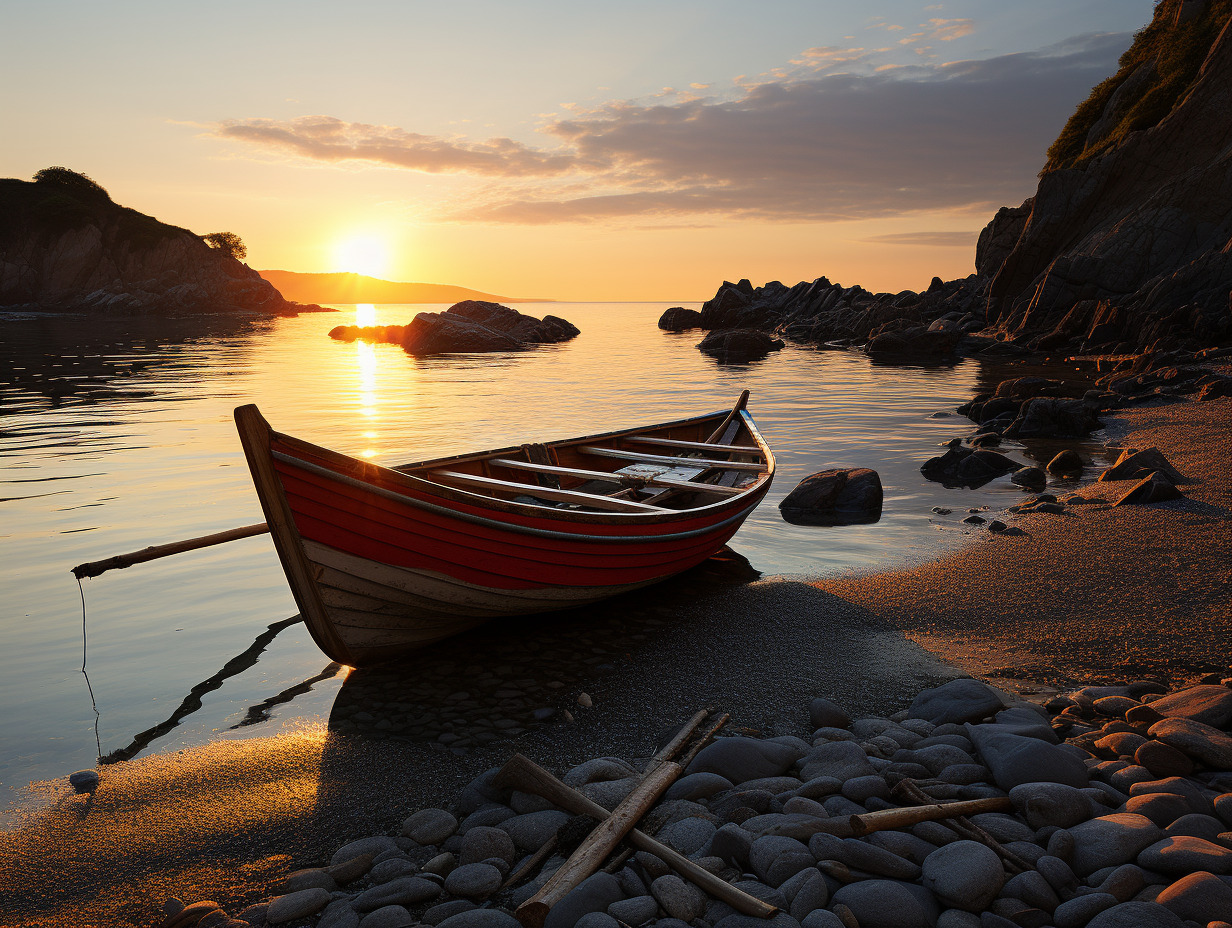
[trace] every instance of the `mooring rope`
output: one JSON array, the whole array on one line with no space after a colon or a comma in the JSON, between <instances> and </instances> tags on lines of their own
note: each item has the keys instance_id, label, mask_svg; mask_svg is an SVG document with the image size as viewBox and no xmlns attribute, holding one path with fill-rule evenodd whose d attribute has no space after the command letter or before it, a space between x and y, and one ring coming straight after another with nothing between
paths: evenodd
<instances>
[{"instance_id":1,"label":"mooring rope","mask_svg":"<svg viewBox=\"0 0 1232 928\"><path fill-rule=\"evenodd\" d=\"M81 670L86 683L95 717L94 727L96 739L97 755L101 760L102 755L100 730L100 715L86 669L87 659L87 641L86 626L87 612L83 586L80 578L77 578L82 607L83 660Z\"/></svg>"}]
</instances>

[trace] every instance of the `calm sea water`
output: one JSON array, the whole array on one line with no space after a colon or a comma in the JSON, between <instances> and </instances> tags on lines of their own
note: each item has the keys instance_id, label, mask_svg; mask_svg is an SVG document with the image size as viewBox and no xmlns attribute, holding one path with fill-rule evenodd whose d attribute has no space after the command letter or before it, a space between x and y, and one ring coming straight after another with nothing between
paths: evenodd
<instances>
[{"instance_id":1,"label":"calm sea water","mask_svg":"<svg viewBox=\"0 0 1232 928\"><path fill-rule=\"evenodd\" d=\"M215 738L265 735L326 717L339 685L301 624L268 635L263 653L253 639L296 611L268 537L257 537L87 579L88 677L83 674L83 602L68 568L80 562L263 520L234 430L232 408L255 401L275 428L385 465L532 440L541 441L719 410L749 388L751 410L777 454L780 470L771 494L731 543L763 573L822 574L895 565L964 542L959 520L968 507L1010 505L1022 495L1004 479L977 491L944 489L921 478L918 468L939 443L970 431L969 422L942 414L1008 373L969 362L938 368L876 366L859 354L788 348L759 363L723 367L695 350L700 333L663 334L654 323L667 304L554 304L523 309L563 315L583 330L573 342L518 354L414 359L395 346L338 343L325 336L331 326L354 321L355 308L289 319L89 322L70 316L6 321L0 348L0 744L0 809L29 780L61 776L115 750L173 750ZM780 519L776 503L807 474L835 464L878 469L886 489L884 517L874 525L831 528L790 526ZM378 323L401 323L429 305L371 307ZM248 650L250 667L223 679L212 679L232 659ZM932 514L934 505L954 508L950 518Z\"/></svg>"}]
</instances>

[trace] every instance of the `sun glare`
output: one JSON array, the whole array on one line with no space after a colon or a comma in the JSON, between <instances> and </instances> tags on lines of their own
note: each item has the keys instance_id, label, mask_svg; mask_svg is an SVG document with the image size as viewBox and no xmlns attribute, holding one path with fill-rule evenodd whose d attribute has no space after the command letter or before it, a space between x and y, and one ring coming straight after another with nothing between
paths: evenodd
<instances>
[{"instance_id":1,"label":"sun glare","mask_svg":"<svg viewBox=\"0 0 1232 928\"><path fill-rule=\"evenodd\" d=\"M353 237L342 241L335 248L335 264L341 270L379 278L387 272L389 257L388 248L383 241L374 237Z\"/></svg>"},{"instance_id":2,"label":"sun glare","mask_svg":"<svg viewBox=\"0 0 1232 928\"><path fill-rule=\"evenodd\" d=\"M376 323L376 314L375 305L370 303L358 303L355 308L355 322L357 326L364 327L374 326Z\"/></svg>"}]
</instances>

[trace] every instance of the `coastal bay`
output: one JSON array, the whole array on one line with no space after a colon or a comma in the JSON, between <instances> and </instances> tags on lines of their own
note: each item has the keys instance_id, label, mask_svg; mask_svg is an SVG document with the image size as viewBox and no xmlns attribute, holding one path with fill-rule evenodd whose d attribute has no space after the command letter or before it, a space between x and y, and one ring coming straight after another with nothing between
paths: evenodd
<instances>
[{"instance_id":1,"label":"coastal bay","mask_svg":"<svg viewBox=\"0 0 1232 928\"><path fill-rule=\"evenodd\" d=\"M154 910L164 897L209 898L236 912L282 874L328 857L344 839L391 832L414 809L451 802L466 783L516 750L562 769L599 755L646 756L664 730L707 702L731 711L737 734L809 736L808 700L821 695L859 715L887 715L906 706L918 691L968 672L1041 700L1056 687L1146 676L1182 686L1221 661L1230 621L1223 594L1199 573L1192 589L1206 591L1208 610L1192 609L1171 568L1187 549L1219 551L1228 527L1226 466L1209 441L1232 400L1148 406L1117 416L1106 439L1122 446L1159 446L1195 483L1182 503L1079 512L1069 520L1045 514L1009 517L1028 531L1024 536L985 535L947 556L934 547L907 570L840 570L828 578L773 576L754 581L741 563L712 565L705 574L608 603L582 625L561 617L486 636L484 666L496 673L480 715L501 716L496 691L529 687L544 667L566 695L573 719L452 751L433 741L391 738L387 723L401 700L423 699L424 687L437 689L469 662L465 639L439 644L411 667L355 672L343 682L327 723L304 722L298 731L154 754L103 771L107 779L88 802L65 799L63 780L34 785L34 811L22 818L5 851L20 861L14 899L29 915L24 924L55 925L70 917L120 918ZM1142 629L1122 664L1121 621L1155 613L1159 595L1175 604L1158 619L1181 632L1170 647L1155 647L1156 627ZM1133 582L1099 583L1084 559L1063 556L1078 540L1109 545L1108 570ZM1079 648L1065 630L1100 637L1107 647ZM1059 602L1084 613L1055 623L1048 607ZM975 589L981 596L964 611L959 593ZM1097 595L1102 624L1085 615ZM1081 493L1107 492L1108 484L1087 483ZM1160 531L1180 520L1185 532ZM575 704L584 692L592 708ZM370 717L356 727L356 710ZM113 877L121 859L125 877Z\"/></svg>"}]
</instances>

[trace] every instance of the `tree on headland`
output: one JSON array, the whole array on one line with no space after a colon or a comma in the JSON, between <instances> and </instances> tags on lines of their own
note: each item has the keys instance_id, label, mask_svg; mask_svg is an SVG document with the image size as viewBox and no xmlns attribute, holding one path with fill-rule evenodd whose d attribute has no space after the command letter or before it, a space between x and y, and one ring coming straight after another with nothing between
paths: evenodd
<instances>
[{"instance_id":1,"label":"tree on headland","mask_svg":"<svg viewBox=\"0 0 1232 928\"><path fill-rule=\"evenodd\" d=\"M61 166L51 166L38 171L32 178L33 182L50 186L58 187L67 192L87 195L110 200L108 192L100 185L85 174L73 171Z\"/></svg>"},{"instance_id":2,"label":"tree on headland","mask_svg":"<svg viewBox=\"0 0 1232 928\"><path fill-rule=\"evenodd\" d=\"M209 247L220 250L229 256L237 260L243 260L247 254L246 246L238 235L230 232L212 232L201 237Z\"/></svg>"}]
</instances>

